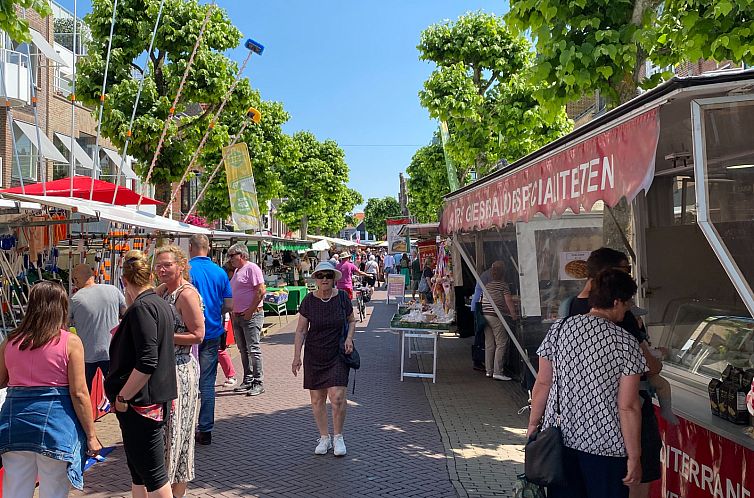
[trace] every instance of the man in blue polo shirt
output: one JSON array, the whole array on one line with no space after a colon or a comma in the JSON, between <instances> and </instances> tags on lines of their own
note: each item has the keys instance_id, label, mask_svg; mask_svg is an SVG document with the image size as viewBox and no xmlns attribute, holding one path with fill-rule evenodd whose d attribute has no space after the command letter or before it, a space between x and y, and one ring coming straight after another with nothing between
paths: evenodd
<instances>
[{"instance_id":1,"label":"man in blue polo shirt","mask_svg":"<svg viewBox=\"0 0 754 498\"><path fill-rule=\"evenodd\" d=\"M199 346L200 379L199 386L201 397L201 403L196 442L205 445L211 444L211 437L214 424L215 389L218 361L218 349L224 329L224 314L232 310L231 287L226 273L207 256L209 252L209 240L205 235L197 234L189 238L190 272L191 283L196 287L204 302L205 329L204 341Z\"/></svg>"}]
</instances>

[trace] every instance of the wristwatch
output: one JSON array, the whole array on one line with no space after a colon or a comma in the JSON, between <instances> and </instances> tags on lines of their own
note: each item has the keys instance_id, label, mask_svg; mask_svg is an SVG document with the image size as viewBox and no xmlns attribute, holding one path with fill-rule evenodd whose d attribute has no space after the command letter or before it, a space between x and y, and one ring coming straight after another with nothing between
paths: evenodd
<instances>
[{"instance_id":1,"label":"wristwatch","mask_svg":"<svg viewBox=\"0 0 754 498\"><path fill-rule=\"evenodd\" d=\"M122 403L124 404L128 404L128 401L121 395L117 395L116 398L116 402Z\"/></svg>"}]
</instances>

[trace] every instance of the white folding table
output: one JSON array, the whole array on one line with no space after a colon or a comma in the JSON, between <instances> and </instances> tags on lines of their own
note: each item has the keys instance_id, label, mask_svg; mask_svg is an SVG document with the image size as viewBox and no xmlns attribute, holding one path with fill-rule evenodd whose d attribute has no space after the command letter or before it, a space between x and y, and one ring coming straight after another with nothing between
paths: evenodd
<instances>
[{"instance_id":1,"label":"white folding table","mask_svg":"<svg viewBox=\"0 0 754 498\"><path fill-rule=\"evenodd\" d=\"M436 380L437 354L437 340L441 330L435 329L404 327L392 327L392 329L400 332L401 336L401 363L400 380L403 381L404 377L425 378L431 378L434 384ZM406 344L408 339L408 355L410 359L412 355L427 354L432 354L432 369L431 373L414 372L405 372ZM432 348L424 350L413 347L422 339L432 341Z\"/></svg>"}]
</instances>

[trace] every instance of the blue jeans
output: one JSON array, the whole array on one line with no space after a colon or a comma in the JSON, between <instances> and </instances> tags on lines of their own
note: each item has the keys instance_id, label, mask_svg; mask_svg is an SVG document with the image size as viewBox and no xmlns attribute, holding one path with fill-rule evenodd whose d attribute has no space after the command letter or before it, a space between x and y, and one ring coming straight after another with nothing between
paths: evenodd
<instances>
[{"instance_id":1,"label":"blue jeans","mask_svg":"<svg viewBox=\"0 0 754 498\"><path fill-rule=\"evenodd\" d=\"M201 401L198 424L198 430L201 432L212 432L214 424L215 389L218 361L218 349L222 338L218 337L217 338L204 340L199 346L199 357L200 373L199 386Z\"/></svg>"},{"instance_id":2,"label":"blue jeans","mask_svg":"<svg viewBox=\"0 0 754 498\"><path fill-rule=\"evenodd\" d=\"M264 314L261 310L252 315L251 319L247 320L241 315L233 314L232 321L235 341L239 349L243 368L243 384L250 384L253 382L263 383L262 355L260 343L261 334L261 330L264 323Z\"/></svg>"}]
</instances>

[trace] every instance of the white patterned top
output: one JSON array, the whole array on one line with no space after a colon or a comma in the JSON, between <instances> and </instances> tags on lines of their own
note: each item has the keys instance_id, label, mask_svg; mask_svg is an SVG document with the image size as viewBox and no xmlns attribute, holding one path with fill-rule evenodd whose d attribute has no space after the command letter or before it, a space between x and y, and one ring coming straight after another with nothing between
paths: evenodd
<instances>
[{"instance_id":1,"label":"white patterned top","mask_svg":"<svg viewBox=\"0 0 754 498\"><path fill-rule=\"evenodd\" d=\"M590 315L579 315L567 319L558 333L562 319L554 323L537 351L538 355L551 361L553 365L553 380L546 406L543 428L555 425L556 401L557 390L560 389L561 428L564 445L570 448L596 455L622 457L627 455L621 430L617 400L620 377L644 373L648 368L637 341L628 332L606 319Z\"/></svg>"}]
</instances>

